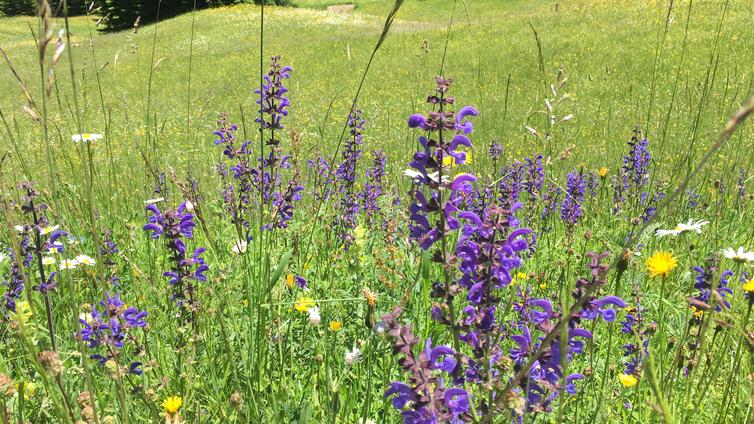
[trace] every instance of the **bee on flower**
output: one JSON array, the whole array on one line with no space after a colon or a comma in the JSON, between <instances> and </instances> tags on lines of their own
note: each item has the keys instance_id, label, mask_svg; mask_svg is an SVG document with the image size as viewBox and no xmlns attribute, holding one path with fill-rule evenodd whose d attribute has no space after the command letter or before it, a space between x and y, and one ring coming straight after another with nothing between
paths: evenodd
<instances>
[{"instance_id":1,"label":"bee on flower","mask_svg":"<svg viewBox=\"0 0 754 424\"><path fill-rule=\"evenodd\" d=\"M702 226L709 224L709 221L705 220L697 220L689 219L686 224L680 223L673 229L660 229L655 232L658 237L662 237L670 235L673 236L677 236L689 232L695 232L700 235L702 231Z\"/></svg>"}]
</instances>

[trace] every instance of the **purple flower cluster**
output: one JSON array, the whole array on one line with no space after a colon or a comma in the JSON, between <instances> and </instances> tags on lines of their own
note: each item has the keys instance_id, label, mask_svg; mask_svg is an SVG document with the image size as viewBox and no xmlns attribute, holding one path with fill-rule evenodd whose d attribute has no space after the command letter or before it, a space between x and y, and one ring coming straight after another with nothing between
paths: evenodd
<instances>
[{"instance_id":1,"label":"purple flower cluster","mask_svg":"<svg viewBox=\"0 0 754 424\"><path fill-rule=\"evenodd\" d=\"M712 306L711 301L715 301L715 310L719 312L723 309L728 309L732 306L726 299L727 296L733 294L732 288L728 287L730 278L735 274L730 270L725 270L720 274L717 286L714 288L716 292L715 299L711 299L712 295L714 277L717 271L717 260L709 260L705 266L697 266L692 269L696 272L694 288L699 291L697 295L691 299L691 306L696 310L707 310Z\"/></svg>"},{"instance_id":2,"label":"purple flower cluster","mask_svg":"<svg viewBox=\"0 0 754 424\"><path fill-rule=\"evenodd\" d=\"M138 340L133 333L136 329L144 329L147 325L146 318L148 314L132 306L128 307L122 302L118 293L114 295L107 293L105 300L100 302L99 307L93 308L90 316L85 314L80 317L79 321L81 328L77 335L79 339L87 344L88 348L97 352L90 355L90 358L98 362L102 367L107 362L111 360L115 361L116 365L120 365L123 352L128 352L132 354L140 350ZM142 375L141 362L131 361L127 369L127 373ZM128 343L135 348L128 351L123 348Z\"/></svg>"},{"instance_id":3,"label":"purple flower cluster","mask_svg":"<svg viewBox=\"0 0 754 424\"><path fill-rule=\"evenodd\" d=\"M638 305L630 308L621 324L621 332L629 336L632 341L623 345L623 355L625 359L625 363L624 374L635 376L637 378L641 377L642 373L643 362L649 355L649 345L650 337L654 331L654 324L646 325L642 307ZM633 340L641 340L641 346L637 345Z\"/></svg>"},{"instance_id":4,"label":"purple flower cluster","mask_svg":"<svg viewBox=\"0 0 754 424\"><path fill-rule=\"evenodd\" d=\"M365 121L361 116L361 112L357 107L350 113L348 121L349 136L346 140L342 155L342 162L336 170L340 198L335 221L335 227L341 230L340 236L344 246L347 250L353 240L352 230L356 227L360 207L358 195L354 188L357 176L356 172L361 153L362 140Z\"/></svg>"},{"instance_id":5,"label":"purple flower cluster","mask_svg":"<svg viewBox=\"0 0 754 424\"><path fill-rule=\"evenodd\" d=\"M393 353L401 356L398 362L407 375L407 383L398 381L392 382L385 394L386 398L392 396L392 406L401 411L404 423L409 424L434 423L462 423L469 419L470 403L468 392L461 387L446 387L445 381L446 375L456 379L461 368L455 357L456 352L450 347L441 345L433 347L431 339L427 340L423 349L418 355L414 353L414 348L421 342L413 333L410 325L401 325L397 320L402 311L399 307L393 312L384 316L382 321L393 341Z\"/></svg>"},{"instance_id":6,"label":"purple flower cluster","mask_svg":"<svg viewBox=\"0 0 754 424\"><path fill-rule=\"evenodd\" d=\"M380 149L372 151L372 166L367 169L365 174L366 178L366 182L361 192L362 208L366 214L368 222L371 222L380 211L380 207L377 200L383 195L383 181L385 174L385 167L387 162L387 158L383 151Z\"/></svg>"},{"instance_id":7,"label":"purple flower cluster","mask_svg":"<svg viewBox=\"0 0 754 424\"><path fill-rule=\"evenodd\" d=\"M574 226L580 219L583 213L582 205L584 201L584 196L586 188L586 177L580 172L574 170L567 175L567 180L565 192L565 197L561 204L561 218L569 228Z\"/></svg>"},{"instance_id":8,"label":"purple flower cluster","mask_svg":"<svg viewBox=\"0 0 754 424\"><path fill-rule=\"evenodd\" d=\"M20 241L20 250L22 257L22 267L20 267L15 259L15 255L12 249L7 248L8 256L11 261L10 268L10 274L8 280L4 280L1 285L5 287L1 300L0 308L3 316L7 316L9 312L15 312L16 302L23 294L25 278L28 278L28 274L24 274L31 264L33 260L32 252L29 237L22 233Z\"/></svg>"},{"instance_id":9,"label":"purple flower cluster","mask_svg":"<svg viewBox=\"0 0 754 424\"><path fill-rule=\"evenodd\" d=\"M176 209L168 209L163 212L154 204L150 204L146 208L151 214L148 219L148 223L142 229L152 232L151 237L155 239L163 238L170 255L172 265L170 270L164 272L163 276L167 277L172 288L172 298L180 307L182 314L187 308L193 312L198 306L198 302L195 296L197 282L206 282L205 273L210 269L201 256L205 249L201 247L194 250L193 254L187 254L185 240L193 238L193 229L196 225L193 220L193 215L187 211L185 201ZM186 319L183 315L182 322Z\"/></svg>"},{"instance_id":10,"label":"purple flower cluster","mask_svg":"<svg viewBox=\"0 0 754 424\"><path fill-rule=\"evenodd\" d=\"M450 81L438 77L438 90L428 101L437 108L427 116L413 115L409 120L409 127L423 129L428 133L418 139L423 149L415 154L410 166L418 172L406 171L414 177L413 202L411 206L411 236L424 251L453 232L458 234L456 244L447 252L445 243L433 257L445 268L446 281L433 283L430 295L440 301L433 303L431 318L450 333L454 347L436 346L428 338L423 351L417 353L414 348L420 344L409 326L398 323L399 309L383 318L392 337L394 353L401 357L399 363L408 376L406 381L394 381L385 394L392 397L393 406L401 411L405 423L469 422L493 414L501 399L519 396L521 408L514 408L514 415L519 418L527 412L549 411L553 400L563 392L576 393L575 381L585 376L578 373L564 375L564 363L585 352L585 340L593 338L591 332L579 326L582 321L602 319L611 323L617 316L615 308L623 308L626 302L615 296L585 297L606 284L608 266L601 261L609 255L589 254L591 276L578 281L573 295L577 303L584 306L568 318L566 333L554 332L564 316L549 299L533 299L529 297L530 290L517 287L521 302L512 307L518 317L512 318L503 303L515 270L522 266L522 255L529 250L531 229L520 228L515 213L522 203L512 201L522 189L537 194L541 189L540 159L530 160L525 168L519 163L507 168L517 174L506 181L506 195L495 197L486 191L473 190L474 174L460 174L452 179L443 174L442 158L451 154L457 163L465 159L464 153L454 150L459 146L472 147L467 135L474 129L469 121L459 121L458 116L477 115L476 109L455 115L446 109L453 103L452 97L445 97ZM574 174L570 195L582 201L585 187L584 176ZM499 391L511 380L511 372L524 375L511 392ZM569 210L569 216L581 216Z\"/></svg>"},{"instance_id":11,"label":"purple flower cluster","mask_svg":"<svg viewBox=\"0 0 754 424\"><path fill-rule=\"evenodd\" d=\"M410 207L410 239L417 241L423 250L427 250L438 240L442 239L455 221L450 217L458 210L457 206L463 195L472 192L472 183L476 181L475 175L464 173L456 175L451 182L443 163L445 157L452 157L456 164L463 164L466 160L466 153L458 148L462 146L470 148L471 142L467 135L473 131L473 126L466 118L479 114L472 106L466 106L460 109L458 113L448 109L454 102L454 98L446 95L452 81L441 77L436 77L437 87L435 94L429 96L428 102L438 109L426 115L414 114L408 119L408 127L423 129L427 134L418 137L422 149L414 154L413 160L409 165L416 171L413 175L414 186L411 191L413 201ZM430 224L430 215L440 214L437 225ZM448 199L441 199L441 187L449 192ZM430 191L428 196L421 190L424 188Z\"/></svg>"}]
</instances>

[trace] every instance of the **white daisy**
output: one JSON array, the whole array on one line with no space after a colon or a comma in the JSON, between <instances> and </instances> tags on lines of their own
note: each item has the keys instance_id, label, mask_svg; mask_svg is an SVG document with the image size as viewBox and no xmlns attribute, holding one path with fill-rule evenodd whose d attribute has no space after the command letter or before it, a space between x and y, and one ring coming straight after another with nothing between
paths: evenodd
<instances>
[{"instance_id":1,"label":"white daisy","mask_svg":"<svg viewBox=\"0 0 754 424\"><path fill-rule=\"evenodd\" d=\"M92 266L96 265L96 260L86 255L80 255L75 258L76 262L80 264L88 266Z\"/></svg>"},{"instance_id":2,"label":"white daisy","mask_svg":"<svg viewBox=\"0 0 754 424\"><path fill-rule=\"evenodd\" d=\"M46 258L45 256L42 260L43 265L52 265L56 263L56 259L54 257L48 256Z\"/></svg>"},{"instance_id":3,"label":"white daisy","mask_svg":"<svg viewBox=\"0 0 754 424\"><path fill-rule=\"evenodd\" d=\"M728 248L723 251L723 255L728 259L732 260L737 263L754 262L754 252L745 251L743 247L739 247L736 251L732 248Z\"/></svg>"},{"instance_id":4,"label":"white daisy","mask_svg":"<svg viewBox=\"0 0 754 424\"><path fill-rule=\"evenodd\" d=\"M63 270L68 270L75 269L79 263L76 259L65 259L61 261L60 265L60 269Z\"/></svg>"},{"instance_id":5,"label":"white daisy","mask_svg":"<svg viewBox=\"0 0 754 424\"><path fill-rule=\"evenodd\" d=\"M668 235L677 236L684 233L689 232L695 232L699 235L702 231L702 227L710 222L706 220L700 220L694 221L693 219L689 219L686 223L679 223L674 229L670 230L666 230L660 229L655 232L658 237L663 237Z\"/></svg>"},{"instance_id":6,"label":"white daisy","mask_svg":"<svg viewBox=\"0 0 754 424\"><path fill-rule=\"evenodd\" d=\"M91 142L94 141L104 138L105 137L101 134L86 133L82 134L78 134L72 135L72 141L77 143L83 141Z\"/></svg>"},{"instance_id":7,"label":"white daisy","mask_svg":"<svg viewBox=\"0 0 754 424\"><path fill-rule=\"evenodd\" d=\"M56 226L47 226L39 230L41 235L46 235L51 233L59 228L59 225L54 225Z\"/></svg>"}]
</instances>

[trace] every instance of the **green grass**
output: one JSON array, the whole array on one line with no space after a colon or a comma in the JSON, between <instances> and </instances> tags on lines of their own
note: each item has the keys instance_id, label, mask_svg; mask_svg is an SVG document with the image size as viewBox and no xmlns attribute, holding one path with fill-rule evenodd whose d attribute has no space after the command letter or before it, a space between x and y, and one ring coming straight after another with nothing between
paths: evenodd
<instances>
[{"instance_id":1,"label":"green grass","mask_svg":"<svg viewBox=\"0 0 754 424\"><path fill-rule=\"evenodd\" d=\"M231 121L239 123L257 148L255 89L259 84L260 9L251 5L205 10L127 32L98 34L92 17L70 19L76 93L72 89L68 50L57 65L48 114L49 144L45 143L43 126L24 113L25 98L10 70L0 73L0 108L10 131L0 124L0 158L8 152L1 169L0 190L18 203L14 184L25 179L35 180L52 221L84 241L67 249L94 256L99 229L110 228L121 252L115 258L125 303L149 311L149 328L140 337L146 376L121 383L91 361L85 374L69 321L85 303L96 304L102 296L101 270L64 272L52 309L65 366L62 391L74 402L90 372L97 392L100 416L122 417L122 403L128 404L132 423L153 421L165 396L181 394L185 422L356 422L363 416L379 422L399 422L399 416L381 395L389 382L403 378L386 341L363 324L402 304L418 336L450 344L450 334L428 320L430 285L443 277L440 267L406 239L409 179L401 175L416 148L415 132L405 128L408 115L427 110L425 101L444 60L443 74L452 78L457 105L473 104L481 111L475 122L473 163L463 168L491 181L499 178L487 151L493 139L501 142L507 163L540 153L552 160L545 168L549 186L564 186L567 171L610 168L596 195L585 202L586 217L571 234L560 221L539 221L542 203L526 208L527 224L540 231L538 252L521 268L536 296L568 302L577 277L588 275L584 253L590 251L619 253L641 210L635 206L614 217L610 179L617 173L636 124L651 141L653 189L670 193L718 136L726 121L752 93L754 45L750 30L754 9L749 1L671 2L628 1L406 0L373 62L358 101L366 120L361 173L372 149L383 148L389 157L385 192L401 198L401 205L385 207L385 226L372 226L359 245L344 253L331 226L338 208L311 197L321 184L305 160L334 156L355 92L393 2L385 0L354 0L355 12L339 14L324 9L347 1L297 0L298 8L265 8L264 58L278 53L294 70L288 84L291 105L282 136L283 151L290 152L290 130L299 134L297 165L307 190L289 229L270 236L260 251L254 226L248 255L231 255L237 229L231 225L220 196L221 183L213 168L223 153L213 142L217 112L229 112ZM754 127L747 121L689 188L701 194L701 207L690 211L684 196L662 213L655 227L669 228L692 217L711 220L700 235L661 239L646 235L640 241L644 257L632 260L622 281L611 276L603 294L614 293L644 307L650 320L664 319L651 347L671 412L679 422L714 422L722 404L732 401L719 422L743 422L751 418L749 355L740 330L751 330L738 278L748 266L721 262L735 271L731 311L708 315L709 332L700 345L708 351L689 378L673 377L671 357L688 344L689 297L694 296L692 267L728 246L754 248L750 197L736 197L738 170L751 170ZM195 177L208 230L197 228L190 247L207 246L208 283L201 285L198 329L179 327L162 272L171 264L161 241L150 241L144 231L144 200L164 196L174 208L185 196L172 180L168 193L154 193L154 171L167 173L173 168L179 181ZM634 389L624 389L616 380L624 365L620 346L630 341L616 324L597 324L588 356L571 364L586 375L576 396L560 398L553 414L530 415L527 422L661 422L648 376ZM40 344L31 348L9 327L12 320L0 319L0 373L39 385L23 407L17 397L4 403L16 418L21 410L31 422L59 422L65 418L48 405L64 405L54 384L45 391L43 374L31 367L34 350L50 349L42 298L35 291L33 325L24 335ZM37 18L0 18L0 44L40 109L43 100L35 44ZM323 324L316 329L291 304L304 294L283 284L288 274L306 276L322 313ZM644 259L657 250L672 250L680 264L665 283L646 277ZM574 118L554 125L549 143L531 134L527 126L543 134L549 126L546 105L560 70L568 81L557 91L570 97L554 110L558 119L570 114ZM71 143L80 114L82 131L107 135L88 152ZM355 368L343 365L344 352L358 345L365 355ZM1 220L11 225L28 219L10 204ZM370 310L360 293L365 286L380 295L376 310ZM325 329L330 319L344 322L340 333ZM12 245L11 227L0 236L2 246ZM0 281L8 278L8 261L0 266ZM742 367L734 370L735 352L742 354ZM234 392L245 400L242 406L230 401ZM54 36L46 55L48 64L56 41ZM64 23L56 19L54 35Z\"/></svg>"}]
</instances>

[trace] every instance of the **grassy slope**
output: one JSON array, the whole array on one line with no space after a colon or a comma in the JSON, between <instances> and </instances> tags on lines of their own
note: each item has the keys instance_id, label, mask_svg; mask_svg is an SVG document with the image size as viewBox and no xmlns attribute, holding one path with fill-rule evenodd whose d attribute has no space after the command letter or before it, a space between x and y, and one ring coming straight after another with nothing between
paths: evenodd
<instances>
[{"instance_id":1,"label":"grassy slope","mask_svg":"<svg viewBox=\"0 0 754 424\"><path fill-rule=\"evenodd\" d=\"M587 1L543 2L481 0L459 2L446 60L446 73L457 81L454 91L460 102L476 104L482 111L475 140L484 147L493 137L501 138L512 156L546 150L546 145L527 134L524 125L544 128L543 86L531 24L538 32L542 41L546 78L552 81L559 67L569 76L568 92L574 97L559 114L574 113L575 119L555 132L553 155L573 144L578 161L565 161L564 168L588 164L591 168L605 162L603 155L618 157L635 123L647 127L655 144L660 144L677 69L681 71L664 143L654 149L660 161L671 159L694 138L694 118L701 104L702 112L696 138L705 142L712 137L727 114L748 92L754 48L747 30L753 10L746 2L733 2L725 16L711 75L710 58L722 8L718 1L693 5L685 61L680 60L688 4L675 4L658 68L656 96L650 120L646 119L652 84L654 60L666 13L664 3ZM196 15L191 109L193 131L203 143L185 143L186 92L191 15L185 15L138 31L94 36L98 67L107 64L100 74L107 108L112 115L112 134L117 141L116 154L144 141L143 121L152 42L156 30L155 61L161 61L154 74L152 104L162 131L156 152L171 163L185 164L194 154L212 149L210 133L216 111L229 111L238 121L240 103L249 114L258 72L258 9L250 6L202 11ZM344 116L391 2L366 0L357 2L357 14L337 14L311 9L268 9L265 56L279 53L295 70L291 85L292 110L289 127L302 132L305 145L329 154L340 131ZM407 115L421 107L441 60L448 18L454 2L448 0L407 0L391 33L376 58L360 101L370 123L367 138L368 147L389 146L394 158L406 155L411 147L403 123ZM31 18L4 19L0 28L0 43L35 92L39 85L33 43L27 25L36 25ZM72 20L79 82L86 86L85 122L102 122L88 37L93 25L86 17ZM23 99L8 71L1 74L0 89L9 94L0 100L5 115L14 115L23 128L31 128L22 111ZM76 132L67 120L53 112L64 136ZM57 71L58 78L68 80L66 57ZM68 83L61 85L61 102L71 101ZM331 1L302 0L300 5L322 7ZM32 129L24 132L29 141L38 140L38 133ZM428 40L430 53L421 54L422 40ZM702 103L705 79L713 81ZM102 131L101 124L85 125L90 131ZM509 78L508 113L504 109ZM329 115L325 113L331 101L334 107ZM477 147L478 156L484 155L483 147ZM169 153L179 146L183 153Z\"/></svg>"}]
</instances>

